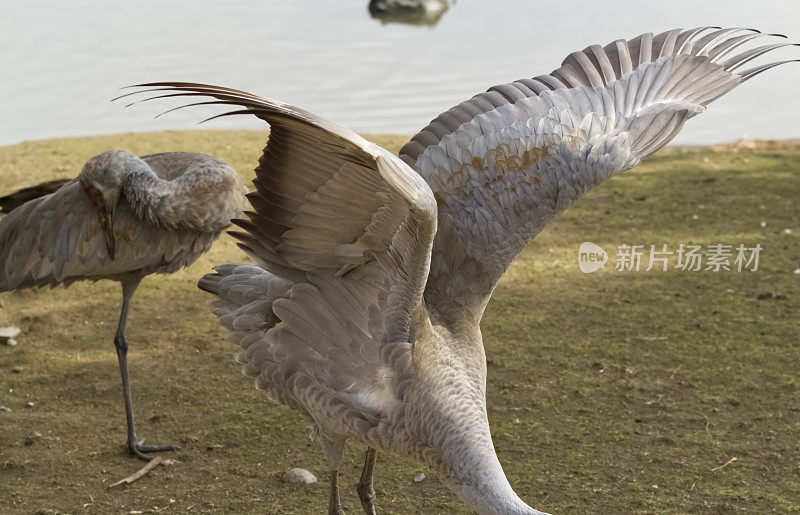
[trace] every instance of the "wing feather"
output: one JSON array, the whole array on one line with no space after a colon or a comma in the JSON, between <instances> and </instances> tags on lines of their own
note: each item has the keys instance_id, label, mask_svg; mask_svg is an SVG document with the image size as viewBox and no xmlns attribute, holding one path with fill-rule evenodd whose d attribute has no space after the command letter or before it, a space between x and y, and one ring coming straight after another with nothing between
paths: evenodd
<instances>
[{"instance_id":1,"label":"wing feather","mask_svg":"<svg viewBox=\"0 0 800 515\"><path fill-rule=\"evenodd\" d=\"M402 159L417 169L430 184L439 202L439 225L426 297L429 305L450 303L461 317L465 305L470 316L479 316L499 277L526 243L582 194L612 176L635 165L673 139L687 120L703 111L709 103L755 75L782 63L770 63L743 70L750 61L789 44L767 44L744 50L743 45L767 36L746 28L700 27L687 30L675 29L658 34L646 33L627 41L619 39L604 46L594 45L568 55L560 67L551 73L496 86L450 109L415 136L399 153ZM438 254L451 254L460 245L472 263L456 262ZM455 266L471 279L464 282L454 280ZM451 113L471 113L470 120Z\"/></svg>"},{"instance_id":2,"label":"wing feather","mask_svg":"<svg viewBox=\"0 0 800 515\"><path fill-rule=\"evenodd\" d=\"M232 89L182 83L156 83L141 86L173 96L211 96L224 105L238 105L248 108L234 113L250 113L268 122L272 130L256 171L256 191L249 195L252 207L246 219L235 222L245 231L234 232L241 246L260 266L224 265L201 280L200 287L218 295L217 313L242 348L239 358L246 372L276 400L289 404L314 420L326 419L325 431L353 432L355 422L377 421L398 395L398 382L411 361L402 357L411 350L412 317L421 304L436 224L436 202L429 187L418 174L399 159L347 129L299 108ZM431 126L431 132L444 135L448 128L443 124ZM254 284L243 296L242 287L252 279ZM392 369L396 372L387 378L382 369ZM329 421L338 420L347 427L337 427Z\"/></svg>"},{"instance_id":3,"label":"wing feather","mask_svg":"<svg viewBox=\"0 0 800 515\"><path fill-rule=\"evenodd\" d=\"M114 214L114 222L117 245L116 259L112 260L108 254L97 210L82 191L78 182L73 180L53 193L24 203L0 220L0 291L46 285L67 284L83 279L96 280L133 272L173 271L188 264L211 244L215 235L206 236L186 231L166 231L141 220L132 210L125 199L121 199ZM199 240L201 248L192 250Z\"/></svg>"}]
</instances>

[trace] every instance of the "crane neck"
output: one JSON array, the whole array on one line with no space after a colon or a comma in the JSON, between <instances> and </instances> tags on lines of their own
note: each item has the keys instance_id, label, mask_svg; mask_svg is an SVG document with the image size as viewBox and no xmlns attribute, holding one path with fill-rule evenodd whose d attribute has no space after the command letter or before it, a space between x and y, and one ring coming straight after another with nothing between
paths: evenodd
<instances>
[{"instance_id":1,"label":"crane neck","mask_svg":"<svg viewBox=\"0 0 800 515\"><path fill-rule=\"evenodd\" d=\"M528 515L543 515L544 513L533 508L527 504L515 493L507 479L496 456L493 452L490 456L485 456L467 463L460 467L459 477L451 479L447 478L443 479L462 500L468 504L479 514Z\"/></svg>"},{"instance_id":2,"label":"crane neck","mask_svg":"<svg viewBox=\"0 0 800 515\"><path fill-rule=\"evenodd\" d=\"M486 364L479 327L464 327L456 334L439 325L420 325L419 339L421 343L414 348L415 381L413 387L404 394L406 429L414 444L409 451L436 471L440 479L464 501L481 514L535 514L540 513L524 503L511 488L495 452L489 425L486 407Z\"/></svg>"},{"instance_id":3,"label":"crane neck","mask_svg":"<svg viewBox=\"0 0 800 515\"><path fill-rule=\"evenodd\" d=\"M162 180L145 162L141 160L141 165L129 168L123 183L123 194L137 215L141 218L163 227L174 228L178 225L176 219L169 216L168 210L169 200L176 196L176 189L173 181Z\"/></svg>"},{"instance_id":4,"label":"crane neck","mask_svg":"<svg viewBox=\"0 0 800 515\"><path fill-rule=\"evenodd\" d=\"M195 164L189 172L183 173L170 180L160 178L145 160L141 160L140 165L130 168L123 182L123 192L130 205L139 218L169 229L178 229L208 233L220 232L229 225L231 219L240 216L245 206L244 189L235 171L222 169L217 162Z\"/></svg>"}]
</instances>

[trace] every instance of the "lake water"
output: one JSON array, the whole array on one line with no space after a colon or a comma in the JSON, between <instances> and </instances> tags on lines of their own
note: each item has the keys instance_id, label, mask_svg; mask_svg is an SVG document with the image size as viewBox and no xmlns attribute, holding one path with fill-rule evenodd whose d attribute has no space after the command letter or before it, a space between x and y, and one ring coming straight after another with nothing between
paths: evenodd
<instances>
[{"instance_id":1,"label":"lake water","mask_svg":"<svg viewBox=\"0 0 800 515\"><path fill-rule=\"evenodd\" d=\"M170 0L130 1L92 0L1 0L0 5L0 145L41 138L121 132L192 128L209 111L188 110L153 119L167 104L147 104L124 109L122 103L109 101L122 86L141 82L167 80L206 82L244 89L304 107L362 132L413 133L442 111L492 85L549 72L571 51L648 31L704 25L749 26L768 32L782 32L800 41L800 3L795 0L674 1L660 5L634 1L579 2L535 0L459 0L433 27L382 22L369 16L366 0ZM797 95L800 78L800 63L793 63L759 76L712 105L707 113L690 122L676 142L684 144L714 143L743 137L800 138ZM210 122L205 128L260 128L261 122L242 118ZM800 58L800 48L776 51L775 58Z\"/></svg>"}]
</instances>

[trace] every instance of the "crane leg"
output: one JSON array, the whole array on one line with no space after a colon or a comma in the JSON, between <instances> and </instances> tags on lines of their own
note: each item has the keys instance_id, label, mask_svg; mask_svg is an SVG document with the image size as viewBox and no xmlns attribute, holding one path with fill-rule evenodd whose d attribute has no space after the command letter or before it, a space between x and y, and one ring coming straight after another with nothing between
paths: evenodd
<instances>
[{"instance_id":1,"label":"crane leg","mask_svg":"<svg viewBox=\"0 0 800 515\"><path fill-rule=\"evenodd\" d=\"M134 419L127 364L127 356L128 344L125 337L125 327L131 299L140 281L122 282L123 296L123 303L119 322L114 341L118 357L120 371L122 378L128 434L127 441L127 447L130 453L146 461L153 458L146 453L153 452L179 450L179 446L174 445L156 446L149 446L143 445L144 439L137 440L134 425Z\"/></svg>"},{"instance_id":2,"label":"crane leg","mask_svg":"<svg viewBox=\"0 0 800 515\"><path fill-rule=\"evenodd\" d=\"M331 488L328 515L345 515L341 506L339 493L338 480L338 469L344 447L345 440L337 440L335 441L323 439L323 446L329 465L330 473L329 477Z\"/></svg>"},{"instance_id":3,"label":"crane leg","mask_svg":"<svg viewBox=\"0 0 800 515\"><path fill-rule=\"evenodd\" d=\"M363 509L367 515L375 515L374 501L376 496L373 486L373 475L377 454L376 449L368 447L366 454L365 461L360 481L358 485L357 490Z\"/></svg>"}]
</instances>

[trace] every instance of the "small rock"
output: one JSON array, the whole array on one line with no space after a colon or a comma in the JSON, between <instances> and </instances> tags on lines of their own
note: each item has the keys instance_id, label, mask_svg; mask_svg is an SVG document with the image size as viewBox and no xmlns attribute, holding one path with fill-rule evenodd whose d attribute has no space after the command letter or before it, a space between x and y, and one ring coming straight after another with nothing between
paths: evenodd
<instances>
[{"instance_id":1,"label":"small rock","mask_svg":"<svg viewBox=\"0 0 800 515\"><path fill-rule=\"evenodd\" d=\"M283 480L287 482L293 483L308 484L316 483L317 479L312 473L307 470L299 468L292 468L286 472L283 476Z\"/></svg>"},{"instance_id":2,"label":"small rock","mask_svg":"<svg viewBox=\"0 0 800 515\"><path fill-rule=\"evenodd\" d=\"M13 338L20 334L20 328L13 326L7 327L0 327L0 343L10 346L14 346L17 342Z\"/></svg>"},{"instance_id":3,"label":"small rock","mask_svg":"<svg viewBox=\"0 0 800 515\"><path fill-rule=\"evenodd\" d=\"M0 412L6 412L6 411L10 412L11 410L11 409L5 406L0 405Z\"/></svg>"},{"instance_id":4,"label":"small rock","mask_svg":"<svg viewBox=\"0 0 800 515\"><path fill-rule=\"evenodd\" d=\"M21 366L15 366L12 368L12 372L15 373L20 373L25 369Z\"/></svg>"},{"instance_id":5,"label":"small rock","mask_svg":"<svg viewBox=\"0 0 800 515\"><path fill-rule=\"evenodd\" d=\"M798 268L794 270L793 273L797 275L800 275L800 268Z\"/></svg>"},{"instance_id":6,"label":"small rock","mask_svg":"<svg viewBox=\"0 0 800 515\"><path fill-rule=\"evenodd\" d=\"M0 337L12 338L20 334L21 331L19 327L13 326L7 327L0 327Z\"/></svg>"},{"instance_id":7,"label":"small rock","mask_svg":"<svg viewBox=\"0 0 800 515\"><path fill-rule=\"evenodd\" d=\"M787 228L783 230L783 234L792 234L792 230L788 228Z\"/></svg>"},{"instance_id":8,"label":"small rock","mask_svg":"<svg viewBox=\"0 0 800 515\"><path fill-rule=\"evenodd\" d=\"M762 221L761 223L760 221L760 226L762 227L766 227L767 225L766 221Z\"/></svg>"},{"instance_id":9,"label":"small rock","mask_svg":"<svg viewBox=\"0 0 800 515\"><path fill-rule=\"evenodd\" d=\"M418 473L418 474L414 476L413 481L414 483L418 483L422 482L425 478L426 477L424 473Z\"/></svg>"},{"instance_id":10,"label":"small rock","mask_svg":"<svg viewBox=\"0 0 800 515\"><path fill-rule=\"evenodd\" d=\"M28 401L25 405L26 408L33 408L34 406L34 402L30 401Z\"/></svg>"}]
</instances>

